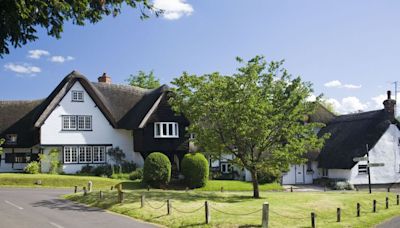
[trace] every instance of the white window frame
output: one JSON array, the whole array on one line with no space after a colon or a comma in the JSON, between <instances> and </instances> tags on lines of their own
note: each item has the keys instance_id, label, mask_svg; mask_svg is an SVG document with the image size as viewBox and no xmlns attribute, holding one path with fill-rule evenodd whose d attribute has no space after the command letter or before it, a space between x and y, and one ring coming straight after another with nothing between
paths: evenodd
<instances>
[{"instance_id":1,"label":"white window frame","mask_svg":"<svg viewBox=\"0 0 400 228\"><path fill-rule=\"evenodd\" d=\"M105 146L93 146L92 153L93 151L93 158L92 156L93 162L94 163L105 163L106 161Z\"/></svg>"},{"instance_id":2,"label":"white window frame","mask_svg":"<svg viewBox=\"0 0 400 228\"><path fill-rule=\"evenodd\" d=\"M92 163L93 155L92 151L93 151L91 146L79 146L79 163Z\"/></svg>"},{"instance_id":3,"label":"white window frame","mask_svg":"<svg viewBox=\"0 0 400 228\"><path fill-rule=\"evenodd\" d=\"M221 163L221 173L228 174L226 173L231 173L232 171L232 165L228 163Z\"/></svg>"},{"instance_id":4,"label":"white window frame","mask_svg":"<svg viewBox=\"0 0 400 228\"><path fill-rule=\"evenodd\" d=\"M358 167L358 174L360 175L364 175L368 174L368 168L367 164L359 164Z\"/></svg>"},{"instance_id":5,"label":"white window frame","mask_svg":"<svg viewBox=\"0 0 400 228\"><path fill-rule=\"evenodd\" d=\"M73 90L75 91L71 91L71 101L74 102L84 102L84 91Z\"/></svg>"},{"instance_id":6,"label":"white window frame","mask_svg":"<svg viewBox=\"0 0 400 228\"><path fill-rule=\"evenodd\" d=\"M64 149L64 163L68 164L71 163L78 163L78 147L76 146L65 146Z\"/></svg>"},{"instance_id":7,"label":"white window frame","mask_svg":"<svg viewBox=\"0 0 400 228\"><path fill-rule=\"evenodd\" d=\"M176 122L155 122L154 125L154 137L157 138L179 138L179 124Z\"/></svg>"},{"instance_id":8,"label":"white window frame","mask_svg":"<svg viewBox=\"0 0 400 228\"><path fill-rule=\"evenodd\" d=\"M323 168L322 171L322 177L329 177L329 169Z\"/></svg>"},{"instance_id":9,"label":"white window frame","mask_svg":"<svg viewBox=\"0 0 400 228\"><path fill-rule=\"evenodd\" d=\"M62 118L62 130L65 131L91 131L92 129L92 116L88 115L63 115ZM81 124L82 126L82 127L80 126Z\"/></svg>"}]
</instances>

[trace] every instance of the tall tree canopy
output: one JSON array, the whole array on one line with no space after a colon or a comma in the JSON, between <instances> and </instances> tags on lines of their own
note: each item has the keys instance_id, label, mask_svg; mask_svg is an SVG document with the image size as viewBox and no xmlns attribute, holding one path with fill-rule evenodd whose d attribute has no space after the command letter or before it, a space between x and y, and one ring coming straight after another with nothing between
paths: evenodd
<instances>
[{"instance_id":1,"label":"tall tree canopy","mask_svg":"<svg viewBox=\"0 0 400 228\"><path fill-rule=\"evenodd\" d=\"M155 13L158 16L162 11L154 9L148 0L71 0L67 1L61 0L50 1L46 0L2 0L0 3L0 58L9 53L9 46L20 47L28 42L34 41L39 38L36 35L38 26L46 29L49 36L60 38L65 21L71 21L75 24L84 26L85 22L95 23L101 20L104 16L109 15L117 16L121 11L121 7L125 4L130 7L135 8L139 8L141 18L147 18L150 11Z\"/></svg>"},{"instance_id":2,"label":"tall tree canopy","mask_svg":"<svg viewBox=\"0 0 400 228\"><path fill-rule=\"evenodd\" d=\"M143 71L139 71L136 75L130 75L128 79L126 80L131 86L135 86L143 88L151 89L160 87L160 83L159 79L156 79L153 71L149 71L151 72L147 74L147 73Z\"/></svg>"},{"instance_id":3,"label":"tall tree canopy","mask_svg":"<svg viewBox=\"0 0 400 228\"><path fill-rule=\"evenodd\" d=\"M169 100L175 111L184 114L191 123L189 131L196 134L195 143L208 153L221 154L232 154L235 158L235 163L251 172L253 183L253 196L258 199L259 193L257 172L266 167L287 170L290 164L304 162L303 156L306 152L323 147L324 137L320 138L315 134L315 129L323 125L318 123L305 123L306 116L312 114L316 106L316 102L306 101L313 90L310 83L302 81L300 77L293 78L282 66L282 62L271 62L267 64L263 57L257 56L245 63L241 59L237 58L242 67L238 68L238 72L230 76L225 76L218 73L207 74L202 76L190 75L186 73L173 81L175 95Z\"/></svg>"}]
</instances>

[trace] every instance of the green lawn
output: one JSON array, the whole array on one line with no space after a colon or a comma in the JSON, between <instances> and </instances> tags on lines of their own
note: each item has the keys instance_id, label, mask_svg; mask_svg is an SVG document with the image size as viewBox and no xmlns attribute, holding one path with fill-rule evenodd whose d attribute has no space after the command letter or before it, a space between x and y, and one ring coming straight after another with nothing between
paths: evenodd
<instances>
[{"instance_id":1,"label":"green lawn","mask_svg":"<svg viewBox=\"0 0 400 228\"><path fill-rule=\"evenodd\" d=\"M251 182L236 181L228 180L211 180L213 181L208 181L205 187L194 190L197 191L221 191L222 186L224 191L252 191L253 187ZM260 190L263 191L276 191L283 190L283 188L277 183L273 183L271 184L264 184L259 186Z\"/></svg>"},{"instance_id":2,"label":"green lawn","mask_svg":"<svg viewBox=\"0 0 400 228\"><path fill-rule=\"evenodd\" d=\"M23 187L36 187L69 188L74 189L72 188L76 185L80 187L87 186L88 180L92 181L95 189L110 189L110 187L123 182L123 184L132 188L136 185L131 181L119 180L107 178L88 176L59 175L41 174L24 174L20 173L16 174L8 173L2 173L0 176L0 187L3 186L16 187L14 186ZM34 184L39 180L43 183L40 185Z\"/></svg>"},{"instance_id":3,"label":"green lawn","mask_svg":"<svg viewBox=\"0 0 400 228\"><path fill-rule=\"evenodd\" d=\"M80 194L74 194L66 196L67 199L110 210L119 213L150 222L164 225L168 227L256 227L261 224L261 210L263 202L270 202L270 227L310 227L310 213L314 211L317 215L317 227L371 227L387 219L400 214L400 206L395 205L395 193L389 193L391 205L389 209L384 209L384 201L387 193L382 192L370 194L363 192L303 192L261 192L262 199L251 199L251 192L231 192L177 191L155 190L128 190L125 194L125 200L123 204L117 203L117 191L105 191L105 199L99 201L98 192L94 192L85 197ZM211 206L211 225L205 225L203 204L207 200ZM171 215L166 215L167 210L165 204L166 199L171 199L173 209ZM342 210L342 223L336 223L336 210L339 206ZM372 213L372 199L378 200L378 213ZM356 217L356 202L361 203L361 218ZM144 193L146 200L145 208L140 208L140 197ZM193 213L183 213L198 210ZM160 209L152 209L160 207ZM253 214L248 214L257 211Z\"/></svg>"}]
</instances>

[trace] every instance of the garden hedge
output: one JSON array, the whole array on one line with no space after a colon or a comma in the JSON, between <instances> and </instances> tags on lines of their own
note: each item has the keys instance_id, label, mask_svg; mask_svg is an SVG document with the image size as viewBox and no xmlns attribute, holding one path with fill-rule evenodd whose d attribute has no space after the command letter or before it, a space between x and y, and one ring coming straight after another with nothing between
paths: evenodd
<instances>
[{"instance_id":1,"label":"garden hedge","mask_svg":"<svg viewBox=\"0 0 400 228\"><path fill-rule=\"evenodd\" d=\"M145 159L143 171L143 181L144 183L153 187L159 188L168 184L170 180L171 176L171 165L170 161L167 156L159 152L153 152Z\"/></svg>"},{"instance_id":2,"label":"garden hedge","mask_svg":"<svg viewBox=\"0 0 400 228\"><path fill-rule=\"evenodd\" d=\"M203 154L199 153L190 153L185 155L182 161L181 168L182 166L182 173L184 176L186 185L191 188L199 188L205 186L209 178L209 165L207 160Z\"/></svg>"}]
</instances>

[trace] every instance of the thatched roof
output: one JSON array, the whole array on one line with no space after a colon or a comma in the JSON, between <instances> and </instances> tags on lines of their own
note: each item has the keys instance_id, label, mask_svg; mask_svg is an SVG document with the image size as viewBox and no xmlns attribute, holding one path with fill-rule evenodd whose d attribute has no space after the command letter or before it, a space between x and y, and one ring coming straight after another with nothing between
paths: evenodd
<instances>
[{"instance_id":1,"label":"thatched roof","mask_svg":"<svg viewBox=\"0 0 400 228\"><path fill-rule=\"evenodd\" d=\"M4 137L8 134L18 134L18 144L13 147L30 147L39 143L39 129L51 113L57 106L61 100L74 84L79 81L110 123L115 128L130 129L134 129L138 128L139 124L161 94L167 91L169 87L163 86L152 90L136 87L124 85L118 85L103 83L92 83L85 77L78 72L74 71L65 77L46 99L30 101L0 101L0 137Z\"/></svg>"},{"instance_id":2,"label":"thatched roof","mask_svg":"<svg viewBox=\"0 0 400 228\"><path fill-rule=\"evenodd\" d=\"M384 110L378 110L366 112L339 116L330 121L319 133L320 135L328 133L332 136L327 140L318 157L319 167L323 168L338 169L351 169L356 163L352 161L354 157L364 157L367 152L366 147L367 143L370 149L372 149L382 136L392 122L390 120L386 111ZM399 124L396 119L393 123Z\"/></svg>"}]
</instances>

